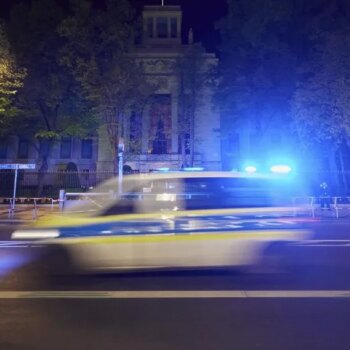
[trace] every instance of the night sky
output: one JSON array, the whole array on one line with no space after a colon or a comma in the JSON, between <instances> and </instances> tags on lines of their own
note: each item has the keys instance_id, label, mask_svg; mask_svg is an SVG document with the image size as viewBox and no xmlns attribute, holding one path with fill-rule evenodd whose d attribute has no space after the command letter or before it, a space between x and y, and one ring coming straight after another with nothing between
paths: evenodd
<instances>
[{"instance_id":1,"label":"night sky","mask_svg":"<svg viewBox=\"0 0 350 350\"><path fill-rule=\"evenodd\" d=\"M227 6L226 5L226 0L164 0L166 5L181 5L183 12L183 29L184 33L188 32L189 28L193 28L195 40L203 42L204 46L210 51L216 50L219 42L219 36L215 29L215 22L223 16L225 15ZM10 7L15 4L22 1L25 2L31 0L0 0L0 15L3 17L7 17ZM160 5L162 0L129 0L139 13L144 5ZM57 0L63 4L69 0ZM105 0L93 0L98 3L101 3Z\"/></svg>"},{"instance_id":2,"label":"night sky","mask_svg":"<svg viewBox=\"0 0 350 350\"><path fill-rule=\"evenodd\" d=\"M181 5L183 12L183 30L186 34L190 28L193 28L195 40L198 41L202 41L205 46L211 51L217 48L219 36L215 29L215 22L225 15L227 9L226 0L164 0L165 5ZM130 0L139 11L145 5L160 5L162 0Z\"/></svg>"}]
</instances>

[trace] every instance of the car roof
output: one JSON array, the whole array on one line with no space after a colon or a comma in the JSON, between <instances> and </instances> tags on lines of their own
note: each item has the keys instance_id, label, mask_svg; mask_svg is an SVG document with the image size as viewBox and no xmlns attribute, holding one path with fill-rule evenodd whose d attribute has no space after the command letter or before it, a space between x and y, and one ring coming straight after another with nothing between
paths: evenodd
<instances>
[{"instance_id":1,"label":"car roof","mask_svg":"<svg viewBox=\"0 0 350 350\"><path fill-rule=\"evenodd\" d=\"M260 179L277 179L282 177L280 175L272 174L251 173L222 171L168 171L166 172L159 172L145 173L129 175L124 176L123 181L123 188L125 185L126 189L130 184L139 182L144 181L151 181L173 179L177 179L220 178ZM100 188L114 188L118 187L118 176L108 180L98 186Z\"/></svg>"},{"instance_id":2,"label":"car roof","mask_svg":"<svg viewBox=\"0 0 350 350\"><path fill-rule=\"evenodd\" d=\"M204 179L252 179L263 180L263 181L271 179L281 178L281 176L277 176L274 174L267 174L234 172L214 171L168 171L170 172L158 173L148 173L128 175L124 176L123 180L122 191L123 193L127 193L136 189L140 186L146 187L151 182L161 180ZM103 195L109 193L116 193L119 186L119 177L115 177L104 182L93 189L90 192ZM108 206L111 203L115 202L116 197L110 196L104 197L104 207ZM74 206L74 209L84 210L84 207Z\"/></svg>"}]
</instances>

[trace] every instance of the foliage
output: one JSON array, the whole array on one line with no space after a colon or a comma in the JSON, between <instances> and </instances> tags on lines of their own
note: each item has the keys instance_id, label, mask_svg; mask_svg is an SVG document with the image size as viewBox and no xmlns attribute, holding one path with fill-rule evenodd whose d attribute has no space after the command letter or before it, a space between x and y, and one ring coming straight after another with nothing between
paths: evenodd
<instances>
[{"instance_id":1,"label":"foliage","mask_svg":"<svg viewBox=\"0 0 350 350\"><path fill-rule=\"evenodd\" d=\"M94 9L92 2L88 0L73 0L73 15L65 19L60 28L60 34L69 41L65 48L62 62L71 70L82 88L84 95L92 104L94 113L99 116L101 123L106 126L115 161L117 157L116 150L120 138L124 136L124 119L130 109L142 110L149 96L153 93L154 89L144 78L141 64L132 53L135 33L134 22L134 16L127 0L107 0L105 8Z\"/></svg>"},{"instance_id":2,"label":"foliage","mask_svg":"<svg viewBox=\"0 0 350 350\"><path fill-rule=\"evenodd\" d=\"M289 141L285 148L293 153L302 145L310 144L325 138L329 140L336 135L331 136L340 125L339 120L343 118L339 110L339 99L342 94L347 94L347 89L342 89L340 81L335 82L335 75L331 71L337 69L339 77L346 72L346 68L342 69L336 68L341 55L340 50L335 47L343 40L344 34L340 29L348 20L350 6L346 0L329 1L325 0L287 0L280 2L272 0L260 1L228 0L229 8L228 15L218 25L222 38L220 68L220 82L217 94L217 102L222 109L223 148L228 160L239 153L228 144L239 129L245 129L255 137L253 156L263 156L269 148L272 134L278 134ZM337 105L329 100L337 95ZM345 96L341 104L346 105ZM334 83L328 85L333 78ZM333 119L328 119L331 114Z\"/></svg>"},{"instance_id":3,"label":"foliage","mask_svg":"<svg viewBox=\"0 0 350 350\"><path fill-rule=\"evenodd\" d=\"M295 127L302 142L307 146L313 144L327 142L338 146L350 137L350 115L349 111L350 97L350 31L347 24L347 20L350 13L340 13L339 9L329 4L311 28L310 34L314 42L314 50L310 58L299 70L299 83L295 92L292 105Z\"/></svg>"},{"instance_id":4,"label":"foliage","mask_svg":"<svg viewBox=\"0 0 350 350\"><path fill-rule=\"evenodd\" d=\"M12 105L13 99L19 88L23 87L23 80L25 77L26 73L25 69L17 67L16 61L14 56L10 49L10 45L9 43L2 24L0 22L0 119L0 124L2 129L8 120L15 112Z\"/></svg>"},{"instance_id":5,"label":"foliage","mask_svg":"<svg viewBox=\"0 0 350 350\"><path fill-rule=\"evenodd\" d=\"M10 36L20 64L26 67L28 73L23 86L16 99L16 106L20 111L13 120L12 127L9 131L19 136L32 140L38 140L34 144L37 148L42 162L41 169L45 170L48 166L48 160L52 146L55 140L65 135L76 136L85 136L94 130L96 123L89 110L88 105L82 95L79 87L69 70L60 64L62 46L64 42L57 32L57 28L64 18L64 14L58 3L54 0L34 0L30 3L20 3L12 9L10 21Z\"/></svg>"},{"instance_id":6,"label":"foliage","mask_svg":"<svg viewBox=\"0 0 350 350\"><path fill-rule=\"evenodd\" d=\"M291 9L288 5L288 1L276 3L275 1L269 0L263 2L255 0L247 2L241 0L237 1L229 1L229 14L219 25L222 36L222 58L220 67L221 73L221 79L218 94L218 101L230 123L243 120L250 121L252 125L258 129L261 134L282 116L286 116L288 109L288 100L292 94L294 85L293 73L295 69L296 59L290 48L289 44L280 34L286 31Z\"/></svg>"}]
</instances>

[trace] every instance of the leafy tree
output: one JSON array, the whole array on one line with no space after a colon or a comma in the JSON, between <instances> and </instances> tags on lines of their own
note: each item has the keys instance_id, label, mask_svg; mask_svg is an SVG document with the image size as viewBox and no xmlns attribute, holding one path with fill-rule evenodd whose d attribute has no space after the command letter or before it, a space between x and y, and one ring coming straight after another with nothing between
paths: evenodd
<instances>
[{"instance_id":1,"label":"leafy tree","mask_svg":"<svg viewBox=\"0 0 350 350\"><path fill-rule=\"evenodd\" d=\"M228 0L229 9L228 14L218 25L222 38L220 68L220 82L216 101L221 106L223 116L222 125L226 143L237 128L245 128L251 130L256 135L257 153L263 150L264 143L272 130L276 130L279 125L284 125L283 131L279 127L278 132L288 134L292 132L291 127L290 103L295 89L297 67L305 57L308 47L308 39L305 35L305 28L319 0L302 1L296 0L289 0L278 2L273 0L261 1Z\"/></svg>"},{"instance_id":2,"label":"leafy tree","mask_svg":"<svg viewBox=\"0 0 350 350\"><path fill-rule=\"evenodd\" d=\"M117 146L125 132L124 119L131 109L142 111L147 100L154 90L151 84L146 81L143 72L142 65L133 54L134 40L135 36L134 15L127 0L107 0L105 8L96 9L90 0L72 0L73 15L64 20L59 33L69 41L65 48L63 62L73 73L83 90L85 96L92 104L94 113L98 116L101 123L106 127L114 161L114 169L117 169Z\"/></svg>"},{"instance_id":3,"label":"leafy tree","mask_svg":"<svg viewBox=\"0 0 350 350\"><path fill-rule=\"evenodd\" d=\"M55 0L34 0L30 3L21 3L12 9L10 21L10 35L20 63L27 68L28 73L23 87L16 99L16 106L20 111L12 125L12 131L17 135L32 141L38 151L40 160L40 171L45 173L48 168L48 160L54 142L62 136L85 136L93 130L95 122L81 93L78 85L68 69L60 64L62 46L64 42L57 32L57 28L63 19L64 15L61 8Z\"/></svg>"},{"instance_id":4,"label":"leafy tree","mask_svg":"<svg viewBox=\"0 0 350 350\"><path fill-rule=\"evenodd\" d=\"M56 0L33 0L32 2L20 3L12 8L9 24L9 37L12 43L20 65L26 67L27 73L23 87L16 96L15 104L17 112L7 129L7 133L15 135L28 140L38 152L39 164L38 195L42 194L45 176L49 166L49 160L54 143L63 136L73 136L84 137L91 133L96 127L95 120L91 113L78 85L69 70L60 64L62 47L64 40L57 34L57 29L64 17L64 13Z\"/></svg>"},{"instance_id":5,"label":"leafy tree","mask_svg":"<svg viewBox=\"0 0 350 350\"><path fill-rule=\"evenodd\" d=\"M344 173L344 155L345 145L349 144L350 130L350 115L349 111L350 99L350 31L347 25L350 13L349 5L346 12L335 3L329 3L312 23L309 34L313 39L314 49L308 60L299 68L299 83L295 92L292 105L292 114L294 118L294 126L304 147L319 155L328 154L332 158L337 154L339 161L339 167L343 175L343 185L348 185Z\"/></svg>"},{"instance_id":6,"label":"leafy tree","mask_svg":"<svg viewBox=\"0 0 350 350\"><path fill-rule=\"evenodd\" d=\"M0 119L0 125L2 130L9 117L15 112L12 105L14 95L17 93L18 89L23 86L23 80L25 77L26 73L25 69L18 68L16 62L15 58L13 54L10 49L10 45L9 43L2 24L0 22Z\"/></svg>"},{"instance_id":7,"label":"leafy tree","mask_svg":"<svg viewBox=\"0 0 350 350\"><path fill-rule=\"evenodd\" d=\"M314 50L309 60L302 65L299 70L299 83L295 92L293 102L293 114L295 118L295 124L301 139L305 144L329 140L335 143L343 142L350 134L350 116L348 107L350 102L350 50L350 31L345 23L341 24L339 17L335 28L329 21L334 16L330 15L327 20L323 15L315 21L311 32L314 42ZM326 11L334 15L338 13L333 6L329 6ZM323 26L318 22L324 21ZM328 19L328 24L324 25Z\"/></svg>"}]
</instances>

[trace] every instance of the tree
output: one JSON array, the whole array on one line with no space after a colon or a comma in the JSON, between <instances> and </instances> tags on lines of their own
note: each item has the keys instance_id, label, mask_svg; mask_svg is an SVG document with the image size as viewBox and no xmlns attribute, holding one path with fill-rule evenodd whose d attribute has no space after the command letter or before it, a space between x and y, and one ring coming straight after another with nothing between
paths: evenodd
<instances>
[{"instance_id":1,"label":"tree","mask_svg":"<svg viewBox=\"0 0 350 350\"><path fill-rule=\"evenodd\" d=\"M57 29L64 17L63 11L55 0L34 0L30 3L21 3L13 8L10 19L9 28L10 38L17 55L19 63L26 67L28 73L24 81L24 86L16 97L16 106L19 111L13 121L9 131L18 136L26 139L31 142L38 152L39 158L39 192L42 191L44 176L49 166L49 160L53 144L63 136L75 136L84 137L91 133L96 127L94 116L90 112L89 107L81 92L80 86L76 82L70 70L60 64L61 52L64 41L58 34Z\"/></svg>"},{"instance_id":2,"label":"tree","mask_svg":"<svg viewBox=\"0 0 350 350\"><path fill-rule=\"evenodd\" d=\"M19 59L27 68L28 74L24 82L24 87L18 96L17 105L21 108L23 121L29 137L34 136L41 143L49 143L52 147L52 141L62 136L84 136L93 129L94 121L88 111L88 106L82 96L80 89L70 71L60 64L62 46L64 42L57 33L57 29L64 16L63 12L55 0L33 0L31 6L20 4L12 10L10 27L12 39ZM47 167L47 160L49 152L40 153L43 167Z\"/></svg>"},{"instance_id":3,"label":"tree","mask_svg":"<svg viewBox=\"0 0 350 350\"><path fill-rule=\"evenodd\" d=\"M25 69L17 67L16 61L14 56L10 49L10 45L9 43L2 24L0 22L0 119L0 124L2 131L6 121L8 121L6 117L10 117L14 112L12 105L14 95L16 94L19 88L23 87L23 80L25 77L26 73Z\"/></svg>"},{"instance_id":4,"label":"tree","mask_svg":"<svg viewBox=\"0 0 350 350\"><path fill-rule=\"evenodd\" d=\"M305 144L329 140L333 142L338 143L349 137L350 133L350 115L349 111L350 97L350 50L350 31L345 23L342 26L339 21L336 28L327 26L320 27L319 20L326 21L322 15L317 22L315 22L311 32L314 42L314 50L308 61L299 68L299 83L295 92L293 102L293 114L295 118L295 125L301 139ZM328 7L326 11L330 11L333 15L337 14L336 10Z\"/></svg>"},{"instance_id":5,"label":"tree","mask_svg":"<svg viewBox=\"0 0 350 350\"><path fill-rule=\"evenodd\" d=\"M296 84L296 71L299 64L304 58L308 42L304 35L305 26L312 12L315 0L307 2L292 0L277 2L273 0L262 1L258 0L247 1L241 0L228 0L229 8L228 15L218 25L222 36L221 57L219 68L220 80L216 101L221 107L223 116L222 125L226 143L237 128L243 128L250 129L255 135L256 152L262 151L266 137L270 137L270 132L280 125L284 126L282 131L279 127L278 132L289 134L291 125L290 104Z\"/></svg>"},{"instance_id":6,"label":"tree","mask_svg":"<svg viewBox=\"0 0 350 350\"><path fill-rule=\"evenodd\" d=\"M135 32L133 12L127 0L107 0L105 8L94 9L92 2L88 0L72 0L73 15L65 19L60 28L60 34L69 41L65 48L63 62L72 72L82 88L84 95L92 104L94 113L98 116L100 121L106 128L115 164L113 169L117 169L117 150L119 141L124 135L124 119L131 109L142 111L147 100L154 90L152 86L145 80L141 63L137 59L133 52Z\"/></svg>"},{"instance_id":7,"label":"tree","mask_svg":"<svg viewBox=\"0 0 350 350\"><path fill-rule=\"evenodd\" d=\"M179 122L178 129L181 152L183 166L193 166L194 162L195 129L195 119L203 92L206 86L210 83L212 76L212 71L213 67L207 62L205 55L205 51L201 45L195 44L191 44L177 60L175 64L175 71L178 77L179 85ZM187 152L189 155L189 159L187 159Z\"/></svg>"},{"instance_id":8,"label":"tree","mask_svg":"<svg viewBox=\"0 0 350 350\"><path fill-rule=\"evenodd\" d=\"M299 68L299 83L295 92L292 105L292 114L294 118L294 126L304 147L316 154L331 154L331 158L338 153L339 165L343 178L343 185L347 185L344 172L344 153L345 145L349 144L350 130L350 115L349 111L350 101L350 32L347 23L350 14L349 7L347 12L339 8L336 3L329 4L312 24L309 35L313 38L314 49L308 60Z\"/></svg>"}]
</instances>

